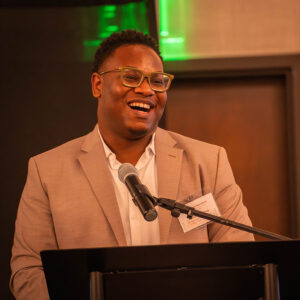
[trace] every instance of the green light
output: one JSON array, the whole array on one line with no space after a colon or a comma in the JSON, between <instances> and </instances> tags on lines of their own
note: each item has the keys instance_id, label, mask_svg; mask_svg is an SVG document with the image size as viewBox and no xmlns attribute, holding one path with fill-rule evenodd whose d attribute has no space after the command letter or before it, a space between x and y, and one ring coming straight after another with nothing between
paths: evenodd
<instances>
[{"instance_id":1,"label":"green light","mask_svg":"<svg viewBox=\"0 0 300 300\"><path fill-rule=\"evenodd\" d=\"M160 36L165 37L163 36L168 36L169 34L169 32L164 30L163 30L161 31L160 32Z\"/></svg>"},{"instance_id":2,"label":"green light","mask_svg":"<svg viewBox=\"0 0 300 300\"><path fill-rule=\"evenodd\" d=\"M100 33L99 36L100 38L100 42L104 39L110 36L111 33L109 32L103 32L105 33Z\"/></svg>"},{"instance_id":3,"label":"green light","mask_svg":"<svg viewBox=\"0 0 300 300\"><path fill-rule=\"evenodd\" d=\"M101 41L109 36L114 32L118 32L125 29L134 29L148 34L147 11L146 0L139 2L129 3L121 5L104 5L93 8L97 13L97 23L98 32L93 32L88 39L83 41L84 61L91 61L95 52ZM162 57L167 61L172 60L184 60L192 58L187 49L187 35L189 23L189 16L191 15L190 0L159 0L159 40Z\"/></svg>"},{"instance_id":4,"label":"green light","mask_svg":"<svg viewBox=\"0 0 300 300\"><path fill-rule=\"evenodd\" d=\"M115 5L107 5L105 6L104 7L104 11L109 12L115 12L117 8Z\"/></svg>"},{"instance_id":5,"label":"green light","mask_svg":"<svg viewBox=\"0 0 300 300\"><path fill-rule=\"evenodd\" d=\"M94 8L98 10L98 32L97 36L93 39L83 40L84 52L84 61L92 61L95 52L101 41L109 36L114 32L118 32L127 29L135 29L144 33L148 33L147 10L146 4L147 0L144 1L119 5L104 5Z\"/></svg>"},{"instance_id":6,"label":"green light","mask_svg":"<svg viewBox=\"0 0 300 300\"><path fill-rule=\"evenodd\" d=\"M114 18L116 14L113 12L105 12L105 17L106 19L113 18Z\"/></svg>"},{"instance_id":7,"label":"green light","mask_svg":"<svg viewBox=\"0 0 300 300\"><path fill-rule=\"evenodd\" d=\"M166 0L160 0L159 3L159 27L160 35L165 36L169 34L168 29L168 9L168 1Z\"/></svg>"},{"instance_id":8,"label":"green light","mask_svg":"<svg viewBox=\"0 0 300 300\"><path fill-rule=\"evenodd\" d=\"M84 46L86 47L90 47L90 46L94 47L94 46L98 47L101 41L102 40L85 40L83 43Z\"/></svg>"},{"instance_id":9,"label":"green light","mask_svg":"<svg viewBox=\"0 0 300 300\"><path fill-rule=\"evenodd\" d=\"M161 43L164 44L180 44L184 43L184 38L180 37L175 37L177 38L165 38L161 40Z\"/></svg>"},{"instance_id":10,"label":"green light","mask_svg":"<svg viewBox=\"0 0 300 300\"><path fill-rule=\"evenodd\" d=\"M187 27L189 23L186 17L187 16L191 15L190 8L190 0L159 0L159 38L160 48L163 59L167 61L174 60L185 60L191 58L186 49L186 37L188 29Z\"/></svg>"},{"instance_id":11,"label":"green light","mask_svg":"<svg viewBox=\"0 0 300 300\"><path fill-rule=\"evenodd\" d=\"M119 27L120 26L114 25L109 25L111 26L107 26L106 30L112 32L118 31Z\"/></svg>"}]
</instances>

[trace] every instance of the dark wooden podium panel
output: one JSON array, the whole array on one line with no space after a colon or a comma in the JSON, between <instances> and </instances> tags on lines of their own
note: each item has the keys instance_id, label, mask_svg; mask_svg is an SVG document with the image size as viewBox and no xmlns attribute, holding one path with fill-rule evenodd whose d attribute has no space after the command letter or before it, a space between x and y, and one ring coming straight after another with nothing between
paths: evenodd
<instances>
[{"instance_id":1,"label":"dark wooden podium panel","mask_svg":"<svg viewBox=\"0 0 300 300\"><path fill-rule=\"evenodd\" d=\"M171 270L144 271L136 272L127 272L115 274L104 274L104 300L127 299L141 299L145 300L160 299L165 300L169 299L176 300L191 299L212 300L236 299L251 300L256 300L264 296L264 273L262 267L249 267L237 268L203 268Z\"/></svg>"},{"instance_id":2,"label":"dark wooden podium panel","mask_svg":"<svg viewBox=\"0 0 300 300\"><path fill-rule=\"evenodd\" d=\"M289 124L287 118L288 103L286 94L285 77L280 75L272 76L249 76L214 78L191 78L187 79L181 78L175 81L168 94L168 100L165 119L165 128L193 138L225 147L237 182L242 189L245 203L247 207L254 226L288 236L292 236L290 209L291 194L290 189L290 183L288 137Z\"/></svg>"},{"instance_id":3,"label":"dark wooden podium panel","mask_svg":"<svg viewBox=\"0 0 300 300\"><path fill-rule=\"evenodd\" d=\"M158 246L124 247L89 249L57 250L42 251L41 255L49 292L51 299L89 299L89 272L97 271L103 274L104 300L121 299L186 299L250 299L256 300L264 296L264 286L262 266L266 264L274 264L278 266L281 300L292 299L295 294L300 296L300 287L299 283L300 273L300 241L295 239L290 241L275 241L203 244L172 245Z\"/></svg>"}]
</instances>

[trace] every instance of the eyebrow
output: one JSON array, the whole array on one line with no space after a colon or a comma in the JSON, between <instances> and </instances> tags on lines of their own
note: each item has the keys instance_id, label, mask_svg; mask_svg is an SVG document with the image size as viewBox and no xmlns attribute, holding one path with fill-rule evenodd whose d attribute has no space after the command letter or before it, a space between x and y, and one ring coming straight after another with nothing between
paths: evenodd
<instances>
[{"instance_id":1,"label":"eyebrow","mask_svg":"<svg viewBox=\"0 0 300 300\"><path fill-rule=\"evenodd\" d=\"M125 67L129 67L137 69L142 71L144 71L139 68L135 66L125 65L127 66L122 66ZM150 73L159 72L164 72L164 70L158 70L154 71L150 72Z\"/></svg>"}]
</instances>

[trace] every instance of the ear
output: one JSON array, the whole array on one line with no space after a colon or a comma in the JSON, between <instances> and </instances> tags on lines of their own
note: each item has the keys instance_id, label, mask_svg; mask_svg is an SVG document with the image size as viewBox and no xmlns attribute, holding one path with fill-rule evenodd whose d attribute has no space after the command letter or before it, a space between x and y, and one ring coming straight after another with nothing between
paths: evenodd
<instances>
[{"instance_id":1,"label":"ear","mask_svg":"<svg viewBox=\"0 0 300 300\"><path fill-rule=\"evenodd\" d=\"M92 91L93 96L98 99L100 96L101 98L102 90L102 79L101 77L98 73L94 72L91 77Z\"/></svg>"}]
</instances>

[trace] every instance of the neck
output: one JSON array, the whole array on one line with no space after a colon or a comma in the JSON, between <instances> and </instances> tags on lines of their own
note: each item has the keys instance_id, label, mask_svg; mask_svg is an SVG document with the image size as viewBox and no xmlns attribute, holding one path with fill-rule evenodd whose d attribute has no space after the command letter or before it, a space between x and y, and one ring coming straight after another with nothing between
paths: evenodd
<instances>
[{"instance_id":1,"label":"neck","mask_svg":"<svg viewBox=\"0 0 300 300\"><path fill-rule=\"evenodd\" d=\"M152 134L149 134L143 137L136 139L127 139L122 137L116 136L112 136L111 134L107 134L100 129L101 134L103 139L108 146L111 150L111 151L115 153L117 160L122 163L130 163L135 166L137 162L144 152L152 137Z\"/></svg>"}]
</instances>

